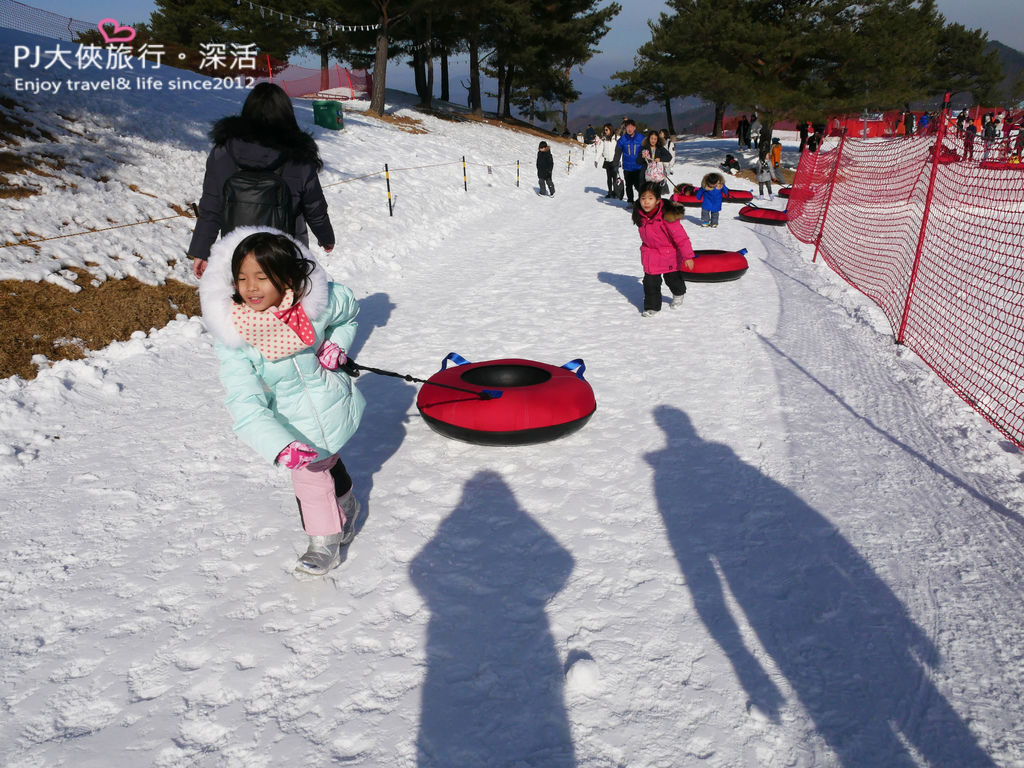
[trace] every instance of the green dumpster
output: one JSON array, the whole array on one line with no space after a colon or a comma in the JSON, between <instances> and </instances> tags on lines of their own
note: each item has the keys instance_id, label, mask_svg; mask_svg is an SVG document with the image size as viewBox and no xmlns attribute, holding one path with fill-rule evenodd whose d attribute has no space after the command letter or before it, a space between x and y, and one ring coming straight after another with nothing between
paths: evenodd
<instances>
[{"instance_id":1,"label":"green dumpster","mask_svg":"<svg viewBox=\"0 0 1024 768\"><path fill-rule=\"evenodd\" d=\"M340 101L330 100L319 100L313 102L314 120L315 124L322 127L333 130L341 130L344 126L342 105Z\"/></svg>"}]
</instances>

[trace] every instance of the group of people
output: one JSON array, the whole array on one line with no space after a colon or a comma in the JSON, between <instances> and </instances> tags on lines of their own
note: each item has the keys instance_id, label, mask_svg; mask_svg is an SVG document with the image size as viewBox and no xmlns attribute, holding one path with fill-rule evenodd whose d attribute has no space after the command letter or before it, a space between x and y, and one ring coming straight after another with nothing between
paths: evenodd
<instances>
[{"instance_id":1,"label":"group of people","mask_svg":"<svg viewBox=\"0 0 1024 768\"><path fill-rule=\"evenodd\" d=\"M614 197L616 182L621 167L625 198L632 204L645 183L653 183L662 195L667 193L675 157L675 147L674 140L666 129L641 132L633 119L625 118L617 133L611 123L604 124L599 134L595 131L593 140L590 144L596 151L597 161L606 171L607 193L606 198Z\"/></svg>"},{"instance_id":2,"label":"group of people","mask_svg":"<svg viewBox=\"0 0 1024 768\"><path fill-rule=\"evenodd\" d=\"M963 138L965 158L974 159L975 140L980 136L983 145L982 160L988 160L993 153L1001 159L1013 164L1020 164L1024 150L1024 113L1015 117L1007 114L1000 117L991 111L971 119L966 110L961 110L956 119L956 132Z\"/></svg>"}]
</instances>

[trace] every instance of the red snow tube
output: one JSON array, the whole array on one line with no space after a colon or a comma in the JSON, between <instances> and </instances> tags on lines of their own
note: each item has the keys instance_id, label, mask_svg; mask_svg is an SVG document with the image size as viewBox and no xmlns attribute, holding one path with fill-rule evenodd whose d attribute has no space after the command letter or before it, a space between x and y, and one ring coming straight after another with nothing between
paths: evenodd
<instances>
[{"instance_id":1,"label":"red snow tube","mask_svg":"<svg viewBox=\"0 0 1024 768\"><path fill-rule=\"evenodd\" d=\"M709 249L695 250L694 270L690 271L683 271L683 279L689 282L723 282L738 279L748 270L748 263L745 257L746 249L738 251L729 251Z\"/></svg>"},{"instance_id":2,"label":"red snow tube","mask_svg":"<svg viewBox=\"0 0 1024 768\"><path fill-rule=\"evenodd\" d=\"M748 205L741 209L739 213L740 220L756 223L776 225L781 225L786 223L788 218L787 212L764 208L760 208L753 205Z\"/></svg>"},{"instance_id":3,"label":"red snow tube","mask_svg":"<svg viewBox=\"0 0 1024 768\"><path fill-rule=\"evenodd\" d=\"M733 203L749 202L753 200L753 193L748 190L730 190L728 195L723 197L723 202L735 202Z\"/></svg>"},{"instance_id":4,"label":"red snow tube","mask_svg":"<svg viewBox=\"0 0 1024 768\"><path fill-rule=\"evenodd\" d=\"M701 202L695 195L689 194L685 194L680 192L674 194L671 198L672 201L686 206L700 206Z\"/></svg>"},{"instance_id":5,"label":"red snow tube","mask_svg":"<svg viewBox=\"0 0 1024 768\"><path fill-rule=\"evenodd\" d=\"M778 190L777 195L784 198L789 198L792 190L792 186L786 186L788 187L783 187Z\"/></svg>"},{"instance_id":6,"label":"red snow tube","mask_svg":"<svg viewBox=\"0 0 1024 768\"><path fill-rule=\"evenodd\" d=\"M570 434L585 425L596 409L596 401L591 387L582 375L585 368L582 360L575 360L560 367L523 359L506 359L469 363L453 352L442 363L442 369L429 378L419 392L416 403L423 418L434 430L447 437L482 445L510 446L543 442ZM449 360L454 360L456 365L446 369Z\"/></svg>"}]
</instances>

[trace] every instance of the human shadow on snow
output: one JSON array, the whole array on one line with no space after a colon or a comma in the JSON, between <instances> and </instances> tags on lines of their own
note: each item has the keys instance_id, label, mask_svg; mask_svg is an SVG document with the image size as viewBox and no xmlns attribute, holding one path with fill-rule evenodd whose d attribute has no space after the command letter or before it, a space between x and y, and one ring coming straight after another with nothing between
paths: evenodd
<instances>
[{"instance_id":1,"label":"human shadow on snow","mask_svg":"<svg viewBox=\"0 0 1024 768\"><path fill-rule=\"evenodd\" d=\"M564 676L545 610L548 601L563 588L575 564L571 555L521 508L500 474L483 470L466 483L460 503L440 525L434 538L415 556L409 568L412 582L428 604L431 616L427 630L427 669L423 688L417 764L423 768L480 768L510 765L567 768L575 765L574 749L563 697Z\"/></svg>"},{"instance_id":2,"label":"human shadow on snow","mask_svg":"<svg viewBox=\"0 0 1024 768\"><path fill-rule=\"evenodd\" d=\"M784 696L743 638L740 626L724 598L727 589L763 647L843 766L916 767L910 746L934 768L982 768L995 765L932 682L929 668L938 664L936 648L869 564L824 517L791 491L740 460L728 446L701 440L686 413L669 406L658 406L653 413L665 436L666 446L645 456L653 469L656 497L669 539L700 618L733 667L753 707L777 721Z\"/></svg>"}]
</instances>

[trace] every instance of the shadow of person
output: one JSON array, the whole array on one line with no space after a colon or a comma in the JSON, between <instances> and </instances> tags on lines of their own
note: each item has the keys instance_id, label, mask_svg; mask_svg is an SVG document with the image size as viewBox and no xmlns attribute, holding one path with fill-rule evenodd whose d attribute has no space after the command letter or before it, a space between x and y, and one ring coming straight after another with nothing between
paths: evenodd
<instances>
[{"instance_id":1,"label":"shadow of person","mask_svg":"<svg viewBox=\"0 0 1024 768\"><path fill-rule=\"evenodd\" d=\"M387 293L376 293L359 300L360 311L357 317L357 327L356 334L350 349L346 352L350 357L357 358L367 340L375 329L385 327L395 307Z\"/></svg>"},{"instance_id":2,"label":"shadow of person","mask_svg":"<svg viewBox=\"0 0 1024 768\"><path fill-rule=\"evenodd\" d=\"M466 483L459 505L441 524L435 536L410 563L410 577L432 612L427 635L427 672L422 691L422 710L418 740L418 766L435 768L479 768L509 765L566 768L575 765L574 750L563 698L563 671L549 628L545 605L565 584L573 568L573 557L522 509L499 474L487 471L478 473Z\"/></svg>"},{"instance_id":3,"label":"shadow of person","mask_svg":"<svg viewBox=\"0 0 1024 768\"><path fill-rule=\"evenodd\" d=\"M844 766L917 766L913 749L933 768L982 768L993 765L956 712L931 682L928 667L937 665L937 651L894 594L834 526L791 491L740 460L727 445L701 441L687 416L677 408L658 406L653 413L666 438L666 447L645 456L653 469L656 497L670 542L702 622L731 663L752 705L776 720L783 701L781 692L743 640L740 629L723 596L727 586L761 645L793 689L821 735Z\"/></svg>"},{"instance_id":4,"label":"shadow of person","mask_svg":"<svg viewBox=\"0 0 1024 768\"><path fill-rule=\"evenodd\" d=\"M599 281L611 285L632 305L639 311L643 311L643 288L641 280L638 276L606 272L598 272Z\"/></svg>"}]
</instances>

